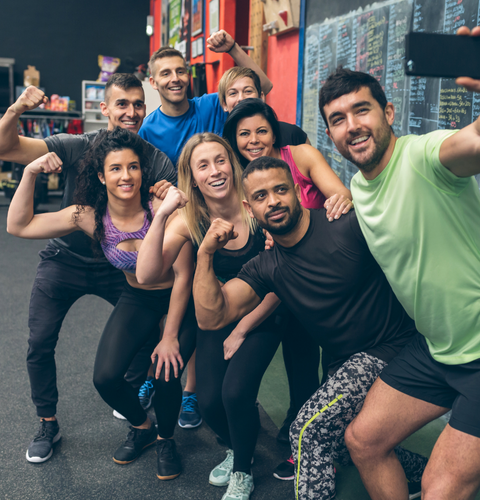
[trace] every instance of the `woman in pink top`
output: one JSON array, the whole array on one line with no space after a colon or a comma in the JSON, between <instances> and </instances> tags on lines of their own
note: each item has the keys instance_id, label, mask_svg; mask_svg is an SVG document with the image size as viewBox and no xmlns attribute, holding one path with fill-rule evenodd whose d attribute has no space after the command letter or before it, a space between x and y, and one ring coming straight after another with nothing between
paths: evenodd
<instances>
[{"instance_id":1,"label":"woman in pink top","mask_svg":"<svg viewBox=\"0 0 480 500\"><path fill-rule=\"evenodd\" d=\"M275 157L284 160L289 166L295 183L299 184L301 191L302 205L307 208L319 209L325 206L329 220L337 219L352 208L352 195L333 171L319 151L310 145L306 144L291 146L279 147L281 141L279 125L276 115L272 108L261 100L252 98L240 102L231 112L226 122L223 133L223 137L228 140L244 167L251 161L258 157L265 156Z\"/></svg>"}]
</instances>

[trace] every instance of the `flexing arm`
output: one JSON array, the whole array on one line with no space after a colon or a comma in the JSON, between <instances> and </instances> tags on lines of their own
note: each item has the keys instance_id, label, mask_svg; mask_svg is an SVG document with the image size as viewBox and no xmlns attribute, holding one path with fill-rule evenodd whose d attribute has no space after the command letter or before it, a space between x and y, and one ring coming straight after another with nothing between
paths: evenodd
<instances>
[{"instance_id":1,"label":"flexing arm","mask_svg":"<svg viewBox=\"0 0 480 500\"><path fill-rule=\"evenodd\" d=\"M25 168L21 181L10 204L7 217L7 232L18 237L30 239L43 239L63 236L78 229L72 217L76 207L71 206L57 212L34 215L34 193L36 176L42 172L60 172L62 163L55 153L47 153L31 163Z\"/></svg>"},{"instance_id":2,"label":"flexing arm","mask_svg":"<svg viewBox=\"0 0 480 500\"><path fill-rule=\"evenodd\" d=\"M161 282L164 274L171 268L187 239L181 233L181 229L184 224L180 217L175 217L166 230L167 221L171 214L178 208L184 207L188 200L183 192L172 186L170 187L164 200L157 211L152 223L143 241L138 254L136 270L136 277L139 284L146 285L155 284Z\"/></svg>"},{"instance_id":3,"label":"flexing arm","mask_svg":"<svg viewBox=\"0 0 480 500\"><path fill-rule=\"evenodd\" d=\"M23 137L18 136L17 126L19 118L23 112L34 109L47 100L43 91L33 86L29 86L21 95L13 105L9 107L0 121L0 159L26 165L32 162L44 154L48 153L48 148L46 144L43 140Z\"/></svg>"},{"instance_id":4,"label":"flexing arm","mask_svg":"<svg viewBox=\"0 0 480 500\"><path fill-rule=\"evenodd\" d=\"M213 256L216 250L224 247L228 241L237 237L232 225L221 219L214 219L197 253L197 264L193 286L193 291L196 315L199 327L204 330L217 330L243 317L255 309L261 302L260 298L247 283L242 280L235 278L228 282L221 288L213 269Z\"/></svg>"},{"instance_id":5,"label":"flexing arm","mask_svg":"<svg viewBox=\"0 0 480 500\"><path fill-rule=\"evenodd\" d=\"M325 206L329 220L338 219L342 214L346 214L352 207L352 196L350 190L344 186L341 181L328 164L322 154L315 148L306 144L296 146L290 146L293 158L297 166L303 175L310 178L326 199Z\"/></svg>"},{"instance_id":6,"label":"flexing arm","mask_svg":"<svg viewBox=\"0 0 480 500\"><path fill-rule=\"evenodd\" d=\"M224 52L228 52L238 66L248 68L254 71L260 79L262 90L265 96L272 90L273 85L267 76L263 71L245 52L226 31L221 30L211 35L207 40L207 47L212 51L217 53Z\"/></svg>"},{"instance_id":7,"label":"flexing arm","mask_svg":"<svg viewBox=\"0 0 480 500\"><path fill-rule=\"evenodd\" d=\"M480 173L480 116L476 121L445 140L441 145L439 157L441 164L458 177L466 177L478 174ZM457 84L463 86L469 90L475 92L480 92L480 80L475 80L471 78L461 77L456 80ZM480 27L476 27L471 30L464 26L457 31L457 35L466 36L480 36Z\"/></svg>"},{"instance_id":8,"label":"flexing arm","mask_svg":"<svg viewBox=\"0 0 480 500\"><path fill-rule=\"evenodd\" d=\"M172 367L176 379L178 377L179 367L182 369L184 365L179 349L178 335L182 321L186 311L191 294L193 277L193 251L191 243L189 241L181 250L178 257L172 267L174 272L175 278L171 294L167 318L163 334L162 339L155 349L151 357L153 363L157 358L157 365L155 376L157 380L165 363L165 380L168 382L170 378L170 371Z\"/></svg>"}]
</instances>

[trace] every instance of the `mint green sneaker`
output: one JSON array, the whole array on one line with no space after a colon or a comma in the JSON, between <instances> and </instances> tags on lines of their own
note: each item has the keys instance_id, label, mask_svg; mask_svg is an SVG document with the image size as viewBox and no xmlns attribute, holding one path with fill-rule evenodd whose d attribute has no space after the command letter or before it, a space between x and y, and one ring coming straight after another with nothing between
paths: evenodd
<instances>
[{"instance_id":1,"label":"mint green sneaker","mask_svg":"<svg viewBox=\"0 0 480 500\"><path fill-rule=\"evenodd\" d=\"M231 474L230 479L229 485L225 494L223 495L222 500L249 500L250 496L253 491L254 487L253 480L253 475L242 472L236 472Z\"/></svg>"},{"instance_id":2,"label":"mint green sneaker","mask_svg":"<svg viewBox=\"0 0 480 500\"><path fill-rule=\"evenodd\" d=\"M229 482L230 478L233 468L234 454L232 449L228 449L226 459L215 467L211 472L209 476L209 483L215 486L221 487L226 486Z\"/></svg>"}]
</instances>

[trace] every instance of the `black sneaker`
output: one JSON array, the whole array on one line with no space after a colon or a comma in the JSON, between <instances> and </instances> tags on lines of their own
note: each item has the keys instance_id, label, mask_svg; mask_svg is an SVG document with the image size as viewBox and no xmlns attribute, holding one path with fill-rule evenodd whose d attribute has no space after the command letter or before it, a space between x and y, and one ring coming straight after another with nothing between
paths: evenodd
<instances>
[{"instance_id":1,"label":"black sneaker","mask_svg":"<svg viewBox=\"0 0 480 500\"><path fill-rule=\"evenodd\" d=\"M409 480L408 484L409 496L409 500L411 500L422 497L421 496L421 482L410 482Z\"/></svg>"},{"instance_id":2,"label":"black sneaker","mask_svg":"<svg viewBox=\"0 0 480 500\"><path fill-rule=\"evenodd\" d=\"M181 472L181 464L180 459L176 451L176 442L172 439L162 439L157 441L157 477L162 480L168 480L173 479L179 476Z\"/></svg>"},{"instance_id":3,"label":"black sneaker","mask_svg":"<svg viewBox=\"0 0 480 500\"><path fill-rule=\"evenodd\" d=\"M61 437L59 426L57 421L46 421L42 419L37 433L27 449L26 456L27 461L34 463L41 463L50 459L53 453L53 444L59 441Z\"/></svg>"},{"instance_id":4,"label":"black sneaker","mask_svg":"<svg viewBox=\"0 0 480 500\"><path fill-rule=\"evenodd\" d=\"M286 481L294 479L295 475L293 456L290 456L290 458L279 465L274 471L273 476L278 479Z\"/></svg>"},{"instance_id":5,"label":"black sneaker","mask_svg":"<svg viewBox=\"0 0 480 500\"><path fill-rule=\"evenodd\" d=\"M117 464L127 464L132 462L137 458L138 458L144 449L156 443L157 435L156 427L152 424L149 429L140 429L130 426L130 431L124 444L117 449L114 454L113 459Z\"/></svg>"}]
</instances>

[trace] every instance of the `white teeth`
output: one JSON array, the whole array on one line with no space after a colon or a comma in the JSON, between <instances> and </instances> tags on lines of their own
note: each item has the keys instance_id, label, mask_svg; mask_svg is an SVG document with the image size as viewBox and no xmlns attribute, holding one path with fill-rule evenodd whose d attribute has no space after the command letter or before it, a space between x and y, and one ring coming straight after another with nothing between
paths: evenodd
<instances>
[{"instance_id":1,"label":"white teeth","mask_svg":"<svg viewBox=\"0 0 480 500\"><path fill-rule=\"evenodd\" d=\"M134 125L137 123L135 122L128 122L124 121L123 123L127 125Z\"/></svg>"},{"instance_id":2,"label":"white teeth","mask_svg":"<svg viewBox=\"0 0 480 500\"><path fill-rule=\"evenodd\" d=\"M217 187L225 184L225 180L219 180L221 181L217 181L211 184L213 187Z\"/></svg>"},{"instance_id":3,"label":"white teeth","mask_svg":"<svg viewBox=\"0 0 480 500\"><path fill-rule=\"evenodd\" d=\"M170 90L175 90L173 91L179 90L182 88L180 87L171 87Z\"/></svg>"},{"instance_id":4,"label":"white teeth","mask_svg":"<svg viewBox=\"0 0 480 500\"><path fill-rule=\"evenodd\" d=\"M355 145L359 143L367 140L368 138L368 136L363 136L355 139L349 144L354 145Z\"/></svg>"},{"instance_id":5,"label":"white teeth","mask_svg":"<svg viewBox=\"0 0 480 500\"><path fill-rule=\"evenodd\" d=\"M262 151L262 149L250 149L249 151L254 154Z\"/></svg>"}]
</instances>

